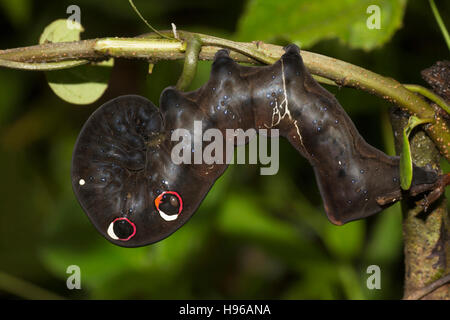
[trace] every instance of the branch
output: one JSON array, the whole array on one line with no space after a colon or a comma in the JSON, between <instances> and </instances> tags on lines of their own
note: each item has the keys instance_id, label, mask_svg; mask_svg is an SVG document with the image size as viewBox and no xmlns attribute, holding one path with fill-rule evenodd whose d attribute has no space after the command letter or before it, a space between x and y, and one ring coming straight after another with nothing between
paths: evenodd
<instances>
[{"instance_id":1,"label":"branch","mask_svg":"<svg viewBox=\"0 0 450 320\"><path fill-rule=\"evenodd\" d=\"M0 51L0 66L18 69L35 70L54 70L68 68L82 64L115 58L144 59L152 63L162 60L184 59L188 38L195 36L203 43L198 57L202 60L212 60L218 49L227 48L231 50L230 56L237 62L257 64L273 64L283 53L283 47L259 42L245 43L233 41L202 34L178 31L179 39L166 39L154 33L132 38L107 38L58 43L47 43L40 45L19 48ZM420 118L434 118L433 122L424 128L445 157L449 160L450 132L446 124L435 112L432 106L421 97L410 91L394 79L382 76L365 69L337 59L302 50L302 55L305 65L319 82L360 89L379 96L398 106L405 108L412 114ZM171 35L173 31L162 31L162 35Z\"/></svg>"}]
</instances>

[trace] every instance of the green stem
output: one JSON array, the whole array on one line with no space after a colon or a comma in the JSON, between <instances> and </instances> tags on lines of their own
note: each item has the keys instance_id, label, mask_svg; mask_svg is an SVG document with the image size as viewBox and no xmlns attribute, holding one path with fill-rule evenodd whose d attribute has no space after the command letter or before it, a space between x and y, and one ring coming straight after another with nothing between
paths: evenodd
<instances>
[{"instance_id":1,"label":"green stem","mask_svg":"<svg viewBox=\"0 0 450 320\"><path fill-rule=\"evenodd\" d=\"M242 43L229 40L201 34L198 34L199 37L204 44L207 45L222 47L232 49L243 54L251 57L257 60L262 63L267 64L273 64L280 57L276 58L272 57L252 44L250 45L246 43Z\"/></svg>"},{"instance_id":2,"label":"green stem","mask_svg":"<svg viewBox=\"0 0 450 320\"><path fill-rule=\"evenodd\" d=\"M37 63L30 63L13 61L0 59L0 66L15 69L25 70L38 71L48 71L65 69L86 64L90 62L87 60L83 60L63 61L59 62Z\"/></svg>"},{"instance_id":3,"label":"green stem","mask_svg":"<svg viewBox=\"0 0 450 320\"><path fill-rule=\"evenodd\" d=\"M334 86L338 86L338 84L334 81L324 77L317 75L312 74L312 77L318 82L329 85Z\"/></svg>"},{"instance_id":4,"label":"green stem","mask_svg":"<svg viewBox=\"0 0 450 320\"><path fill-rule=\"evenodd\" d=\"M106 38L97 40L94 46L94 50L99 53L110 56L115 57L140 58L147 58L153 54L169 54L175 52L184 52L186 49L186 42L182 42L178 40L158 39L134 38Z\"/></svg>"},{"instance_id":5,"label":"green stem","mask_svg":"<svg viewBox=\"0 0 450 320\"><path fill-rule=\"evenodd\" d=\"M450 37L448 32L436 6L434 2L434 0L429 0L430 5L433 13L440 29L442 33L447 45L450 51Z\"/></svg>"},{"instance_id":6,"label":"green stem","mask_svg":"<svg viewBox=\"0 0 450 320\"><path fill-rule=\"evenodd\" d=\"M403 86L410 91L421 94L422 95L426 97L438 105L448 113L450 114L450 106L441 98L426 88L419 85L411 84L404 84Z\"/></svg>"},{"instance_id":7,"label":"green stem","mask_svg":"<svg viewBox=\"0 0 450 320\"><path fill-rule=\"evenodd\" d=\"M94 61L105 59L107 59L104 54L98 53L94 50L94 46L98 40L92 39L90 40L85 40L69 42L52 43L48 43L20 48L0 50L0 59L4 60L29 63L41 63L46 64L51 62L87 60Z\"/></svg>"},{"instance_id":8,"label":"green stem","mask_svg":"<svg viewBox=\"0 0 450 320\"><path fill-rule=\"evenodd\" d=\"M184 65L183 69L182 74L179 79L176 86L178 90L185 91L192 82L195 76L197 68L198 58L200 51L201 51L202 43L199 37L194 36L187 41L187 45L186 49Z\"/></svg>"}]
</instances>

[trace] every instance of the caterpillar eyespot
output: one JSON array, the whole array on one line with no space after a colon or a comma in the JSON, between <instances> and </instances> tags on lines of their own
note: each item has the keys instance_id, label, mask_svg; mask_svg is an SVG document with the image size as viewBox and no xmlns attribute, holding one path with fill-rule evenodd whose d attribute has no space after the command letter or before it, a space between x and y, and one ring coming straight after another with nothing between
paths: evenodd
<instances>
[{"instance_id":1,"label":"caterpillar eyespot","mask_svg":"<svg viewBox=\"0 0 450 320\"><path fill-rule=\"evenodd\" d=\"M112 221L108 227L107 232L108 236L113 240L128 241L136 234L136 226L129 219L125 218L116 218L116 219Z\"/></svg>"},{"instance_id":2,"label":"caterpillar eyespot","mask_svg":"<svg viewBox=\"0 0 450 320\"><path fill-rule=\"evenodd\" d=\"M183 208L182 198L177 192L171 191L165 191L158 196L155 200L155 206L161 217L166 221L172 221L176 220L181 213Z\"/></svg>"},{"instance_id":3,"label":"caterpillar eyespot","mask_svg":"<svg viewBox=\"0 0 450 320\"><path fill-rule=\"evenodd\" d=\"M290 45L285 48L285 54L273 65L261 67L242 66L233 61L226 50L218 50L213 63L210 78L200 89L190 92L181 92L172 87L167 88L161 93L159 110L151 101L136 95L121 96L105 103L92 114L83 127L75 145L72 162L72 186L79 203L99 232L116 245L131 247L142 246L162 240L182 226L191 218L214 183L228 167L227 163L177 164L172 161L171 152L176 142L171 140L171 133L177 129L183 129L194 137L194 123L201 121L204 130L215 129L224 133L227 129L274 128L302 155L308 160L313 167L327 216L332 223L341 224L373 215L402 197L399 179L399 158L389 156L366 143L335 97L319 85L311 76L303 64L298 46ZM432 189L438 178L437 172L414 166L411 190L427 191ZM125 216L133 231L120 235L114 224Z\"/></svg>"}]
</instances>

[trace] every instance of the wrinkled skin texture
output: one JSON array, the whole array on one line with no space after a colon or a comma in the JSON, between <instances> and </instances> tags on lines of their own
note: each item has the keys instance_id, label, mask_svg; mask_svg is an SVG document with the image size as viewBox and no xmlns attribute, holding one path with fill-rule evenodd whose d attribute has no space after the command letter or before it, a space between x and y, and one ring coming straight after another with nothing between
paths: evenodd
<instances>
[{"instance_id":1,"label":"wrinkled skin texture","mask_svg":"<svg viewBox=\"0 0 450 320\"><path fill-rule=\"evenodd\" d=\"M276 128L313 166L328 218L336 225L373 215L401 198L399 175L399 159L385 154L366 143L336 99L313 79L304 66L297 46L289 45L281 59L271 66L255 67L241 66L233 61L223 49L216 54L209 81L196 91L184 93L170 87L161 94L159 111L148 99L137 96L122 96L105 103L87 121L80 134L74 150L72 169L72 184L79 202L100 233L117 245L134 247L153 243L165 238L182 226L195 212L215 181L226 170L227 164L174 164L171 159L171 150L178 141L171 141L171 131L180 128L187 129L193 137L194 120L202 120L203 132L210 128L217 128L225 135L225 129ZM437 178L437 173L415 166L412 189L429 190ZM182 210L174 220L168 221L159 214L157 206L161 200L166 209L170 207L167 197L171 197L172 215L180 208L176 194L182 199ZM128 228L122 229L111 222L119 219ZM164 190L176 193L163 196Z\"/></svg>"}]
</instances>

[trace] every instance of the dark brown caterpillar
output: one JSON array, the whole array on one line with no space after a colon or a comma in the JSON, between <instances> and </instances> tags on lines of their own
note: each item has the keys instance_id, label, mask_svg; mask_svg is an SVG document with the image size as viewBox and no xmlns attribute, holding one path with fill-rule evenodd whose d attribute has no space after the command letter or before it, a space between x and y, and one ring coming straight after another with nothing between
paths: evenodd
<instances>
[{"instance_id":1,"label":"dark brown caterpillar","mask_svg":"<svg viewBox=\"0 0 450 320\"><path fill-rule=\"evenodd\" d=\"M174 129L184 128L193 134L195 120L202 121L203 129L216 128L225 133L225 129L276 128L313 166L328 218L336 225L375 214L402 197L399 179L399 158L389 156L367 144L357 131L354 125L334 96L320 86L310 75L303 64L298 47L289 45L281 59L271 66L249 67L236 64L224 49L217 52L209 81L196 91L184 93L170 87L161 94L159 111L148 99L137 96L122 96L103 104L87 121L78 138L73 155L72 172L73 189L81 205L100 233L113 243L129 247L146 245L163 239L178 229L192 216L215 181L226 170L227 164L174 164L171 159L171 150L177 142L170 141ZM414 166L414 178L411 190L428 191L438 179L436 172Z\"/></svg>"}]
</instances>

